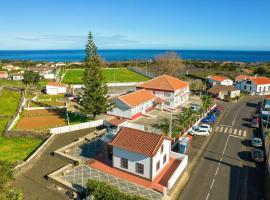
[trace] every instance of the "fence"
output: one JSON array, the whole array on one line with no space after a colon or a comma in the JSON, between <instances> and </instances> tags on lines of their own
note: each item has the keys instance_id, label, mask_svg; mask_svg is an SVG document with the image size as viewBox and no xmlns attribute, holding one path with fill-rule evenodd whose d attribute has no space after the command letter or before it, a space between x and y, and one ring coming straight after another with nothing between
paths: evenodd
<instances>
[{"instance_id":1,"label":"fence","mask_svg":"<svg viewBox=\"0 0 270 200\"><path fill-rule=\"evenodd\" d=\"M75 131L83 129L91 128L96 127L103 125L104 121L104 120L100 119L102 120L99 120L88 122L77 124L65 126L54 128L52 128L50 129L50 133L55 134L59 134L69 132Z\"/></svg>"}]
</instances>

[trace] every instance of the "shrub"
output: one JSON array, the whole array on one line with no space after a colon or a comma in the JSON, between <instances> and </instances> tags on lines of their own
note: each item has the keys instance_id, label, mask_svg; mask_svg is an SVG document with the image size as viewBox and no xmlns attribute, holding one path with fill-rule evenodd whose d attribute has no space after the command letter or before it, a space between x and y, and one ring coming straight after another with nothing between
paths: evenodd
<instances>
[{"instance_id":1,"label":"shrub","mask_svg":"<svg viewBox=\"0 0 270 200\"><path fill-rule=\"evenodd\" d=\"M95 180L89 180L87 184L87 188L86 193L88 195L93 195L95 200L124 200L122 199L129 200L145 200L147 199L134 195L130 195L119 191L119 190L112 186L104 182L100 182Z\"/></svg>"}]
</instances>

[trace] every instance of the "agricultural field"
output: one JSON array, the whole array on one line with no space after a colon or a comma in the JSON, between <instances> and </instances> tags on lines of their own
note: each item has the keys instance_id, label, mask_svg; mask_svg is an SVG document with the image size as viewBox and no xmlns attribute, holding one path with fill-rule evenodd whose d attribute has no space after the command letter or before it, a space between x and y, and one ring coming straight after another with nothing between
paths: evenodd
<instances>
[{"instance_id":1,"label":"agricultural field","mask_svg":"<svg viewBox=\"0 0 270 200\"><path fill-rule=\"evenodd\" d=\"M108 82L142 82L148 80L148 78L144 76L129 70L125 68L108 68L106 69L102 69L103 75L107 83ZM82 69L71 69L67 71L65 76L63 80L63 83L70 84L81 84L82 82L82 78L84 70Z\"/></svg>"}]
</instances>

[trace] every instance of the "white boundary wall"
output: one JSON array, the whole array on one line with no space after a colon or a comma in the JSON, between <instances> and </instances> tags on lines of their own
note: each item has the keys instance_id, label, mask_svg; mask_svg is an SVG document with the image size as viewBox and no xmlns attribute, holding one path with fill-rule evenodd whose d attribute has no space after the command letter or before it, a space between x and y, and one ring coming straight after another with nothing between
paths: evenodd
<instances>
[{"instance_id":1,"label":"white boundary wall","mask_svg":"<svg viewBox=\"0 0 270 200\"><path fill-rule=\"evenodd\" d=\"M104 121L102 118L101 120L99 120L88 122L77 124L65 126L55 128L51 128L50 131L50 133L55 134L59 134L69 132L75 131L79 130L84 129L95 127L102 125L103 125Z\"/></svg>"}]
</instances>

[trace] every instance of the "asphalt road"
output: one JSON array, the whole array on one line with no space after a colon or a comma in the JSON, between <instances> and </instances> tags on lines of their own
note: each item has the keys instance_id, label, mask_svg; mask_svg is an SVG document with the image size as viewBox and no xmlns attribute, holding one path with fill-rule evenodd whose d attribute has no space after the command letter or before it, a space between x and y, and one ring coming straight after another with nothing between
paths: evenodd
<instances>
[{"instance_id":1,"label":"asphalt road","mask_svg":"<svg viewBox=\"0 0 270 200\"><path fill-rule=\"evenodd\" d=\"M250 161L250 155L249 153L252 148L250 145L250 140L253 135L260 135L259 130L249 128L250 119L256 108L255 106L259 99L248 98L240 102L230 105L225 109L223 117L219 124L212 133L213 134L209 144L205 151L202 158L198 163L193 172L189 181L178 199L185 200L259 200L264 199L264 166L261 164L256 164Z\"/></svg>"}]
</instances>

